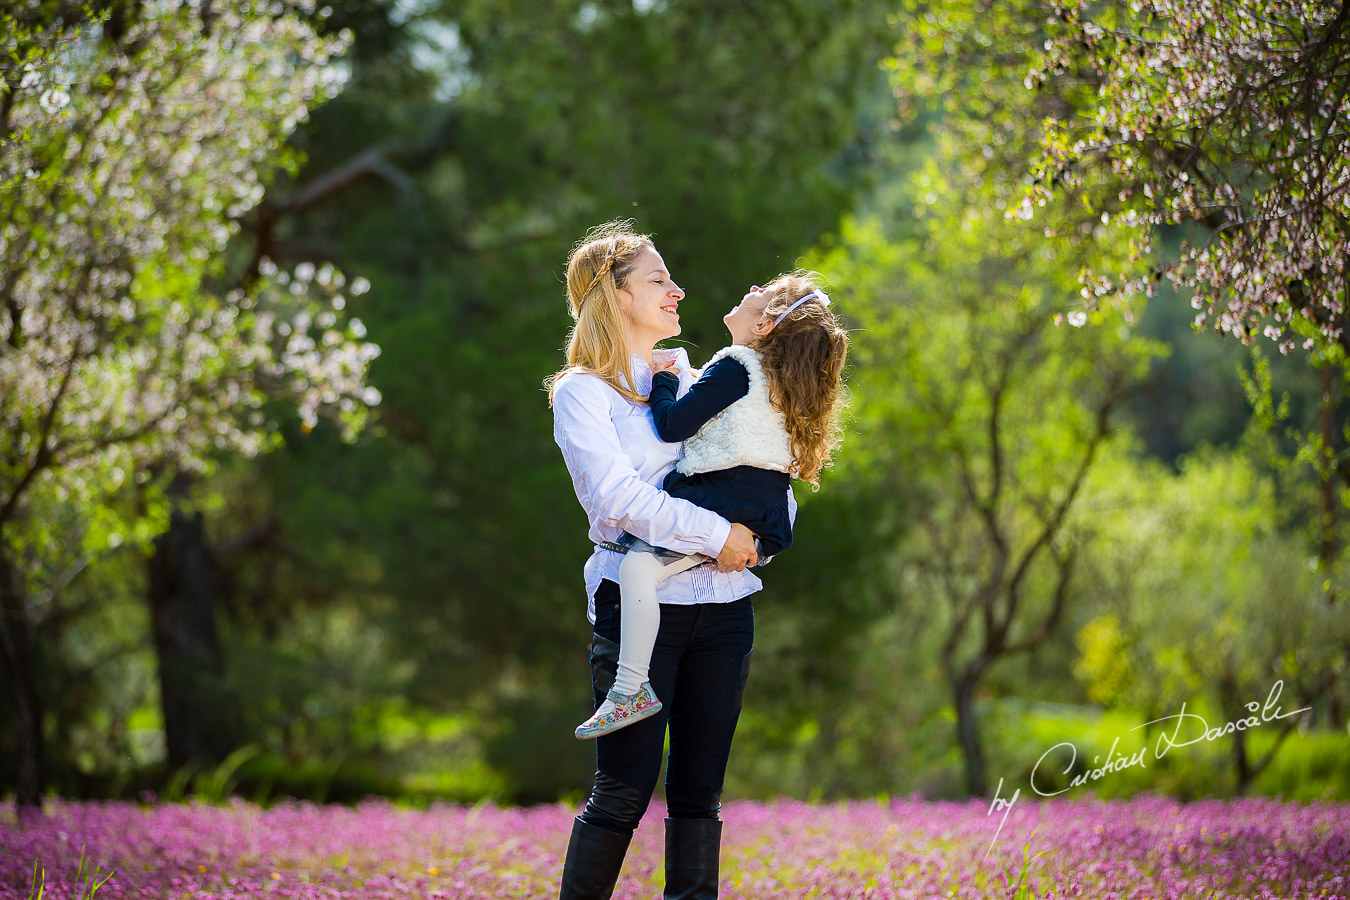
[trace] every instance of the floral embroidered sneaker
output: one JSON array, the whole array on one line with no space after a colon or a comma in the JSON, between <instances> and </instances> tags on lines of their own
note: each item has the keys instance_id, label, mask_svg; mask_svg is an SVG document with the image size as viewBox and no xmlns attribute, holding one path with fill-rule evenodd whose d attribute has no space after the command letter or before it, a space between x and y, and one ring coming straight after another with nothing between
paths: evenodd
<instances>
[{"instance_id":1,"label":"floral embroidered sneaker","mask_svg":"<svg viewBox=\"0 0 1350 900\"><path fill-rule=\"evenodd\" d=\"M662 704L656 697L649 682L644 682L636 693L629 695L618 694L612 688L605 700L593 716L576 728L575 735L579 740L590 740L654 715L662 709Z\"/></svg>"}]
</instances>

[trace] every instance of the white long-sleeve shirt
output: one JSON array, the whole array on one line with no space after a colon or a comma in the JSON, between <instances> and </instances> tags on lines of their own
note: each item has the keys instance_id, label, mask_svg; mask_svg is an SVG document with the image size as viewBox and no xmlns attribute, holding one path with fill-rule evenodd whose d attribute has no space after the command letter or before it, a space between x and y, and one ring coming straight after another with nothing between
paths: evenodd
<instances>
[{"instance_id":1,"label":"white long-sleeve shirt","mask_svg":"<svg viewBox=\"0 0 1350 900\"><path fill-rule=\"evenodd\" d=\"M625 530L653 545L716 558L725 543L732 525L718 514L664 493L660 485L679 457L682 444L663 442L657 434L648 406L627 400L596 375L575 371L558 380L553 395L554 437L563 454L577 496L590 521L589 536L593 542L616 541ZM707 564L670 577L659 587L658 602L677 604L731 602L759 590L763 583L749 570L727 573ZM584 566L589 618L594 621L594 593L603 579L617 581L622 554L597 547ZM674 357L679 367L681 396L696 379L684 348L654 350L653 355L658 362ZM652 374L644 358L634 354L632 366L637 391L644 395L649 394ZM796 504L789 490L789 508L795 517Z\"/></svg>"}]
</instances>

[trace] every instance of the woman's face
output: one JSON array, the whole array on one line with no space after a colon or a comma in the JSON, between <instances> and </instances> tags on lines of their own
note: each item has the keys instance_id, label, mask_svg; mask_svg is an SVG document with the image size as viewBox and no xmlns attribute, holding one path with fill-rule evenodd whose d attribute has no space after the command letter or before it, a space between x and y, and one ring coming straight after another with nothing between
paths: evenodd
<instances>
[{"instance_id":1,"label":"woman's face","mask_svg":"<svg viewBox=\"0 0 1350 900\"><path fill-rule=\"evenodd\" d=\"M632 349L645 355L661 340L679 335L681 330L677 307L685 294L672 279L660 255L649 247L638 256L628 276L626 288L617 292L621 307L626 315Z\"/></svg>"},{"instance_id":2,"label":"woman's face","mask_svg":"<svg viewBox=\"0 0 1350 900\"><path fill-rule=\"evenodd\" d=\"M740 303L724 316L723 321L730 333L733 344L748 344L768 331L770 321L765 313L766 307L773 299L773 292L755 285L743 297Z\"/></svg>"}]
</instances>

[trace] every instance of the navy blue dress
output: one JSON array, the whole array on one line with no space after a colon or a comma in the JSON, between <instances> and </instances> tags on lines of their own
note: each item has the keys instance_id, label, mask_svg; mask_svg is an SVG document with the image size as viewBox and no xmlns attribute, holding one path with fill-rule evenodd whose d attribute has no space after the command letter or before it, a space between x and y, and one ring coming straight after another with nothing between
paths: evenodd
<instances>
[{"instance_id":1,"label":"navy blue dress","mask_svg":"<svg viewBox=\"0 0 1350 900\"><path fill-rule=\"evenodd\" d=\"M674 470L666 476L663 487L668 493L718 513L731 522L743 524L759 536L761 556L772 556L788 548L792 540L792 525L787 502L790 476L786 473L753 466L743 465L724 469L689 475ZM676 399L679 377L671 371L655 372L649 401L657 432L663 441L674 442L689 439L709 420L749 392L749 376L745 366L728 355L707 368L684 397Z\"/></svg>"}]
</instances>

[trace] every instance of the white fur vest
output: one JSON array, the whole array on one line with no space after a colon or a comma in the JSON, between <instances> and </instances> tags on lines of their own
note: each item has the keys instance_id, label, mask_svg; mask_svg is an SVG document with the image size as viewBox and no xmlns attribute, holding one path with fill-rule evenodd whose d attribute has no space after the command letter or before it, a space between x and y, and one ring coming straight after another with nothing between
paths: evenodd
<instances>
[{"instance_id":1,"label":"white fur vest","mask_svg":"<svg viewBox=\"0 0 1350 900\"><path fill-rule=\"evenodd\" d=\"M731 356L744 365L749 375L749 392L706 422L698 432L684 443L683 455L675 468L683 474L693 474L747 465L789 473L793 462L790 443L783 414L771 405L767 380L757 352L747 346L731 345L717 352L708 362L709 366L726 356Z\"/></svg>"}]
</instances>

